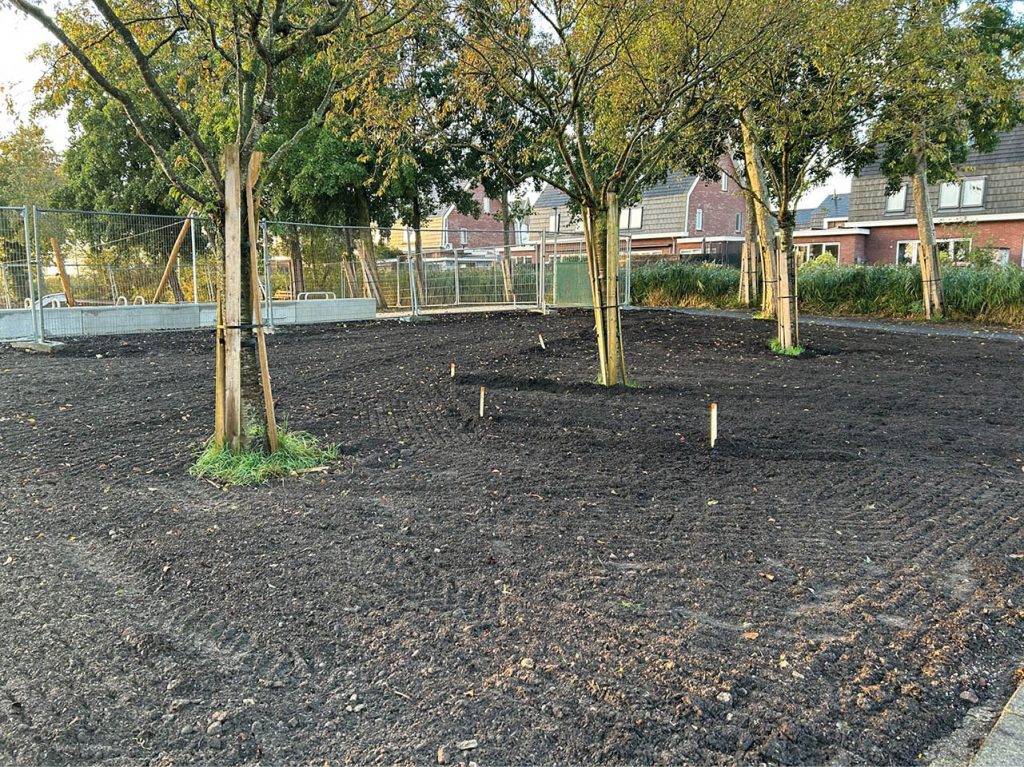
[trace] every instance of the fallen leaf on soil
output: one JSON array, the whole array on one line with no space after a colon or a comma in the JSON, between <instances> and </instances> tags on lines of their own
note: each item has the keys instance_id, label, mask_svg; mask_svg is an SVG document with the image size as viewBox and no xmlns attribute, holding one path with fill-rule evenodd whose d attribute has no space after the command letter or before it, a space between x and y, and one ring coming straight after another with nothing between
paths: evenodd
<instances>
[{"instance_id":1,"label":"fallen leaf on soil","mask_svg":"<svg viewBox=\"0 0 1024 767\"><path fill-rule=\"evenodd\" d=\"M713 506L718 504L718 501L713 499L709 499L707 503L708 506Z\"/></svg>"},{"instance_id":2,"label":"fallen leaf on soil","mask_svg":"<svg viewBox=\"0 0 1024 767\"><path fill-rule=\"evenodd\" d=\"M463 751L467 750L471 750L477 748L479 742L475 739L469 739L456 743L456 748Z\"/></svg>"},{"instance_id":3,"label":"fallen leaf on soil","mask_svg":"<svg viewBox=\"0 0 1024 767\"><path fill-rule=\"evenodd\" d=\"M753 631L747 631L742 633L742 637L747 640L753 640L759 638L759 632Z\"/></svg>"},{"instance_id":4,"label":"fallen leaf on soil","mask_svg":"<svg viewBox=\"0 0 1024 767\"><path fill-rule=\"evenodd\" d=\"M769 581L774 581L775 577L773 574L769 573L762 572L758 574L762 577L763 577Z\"/></svg>"}]
</instances>

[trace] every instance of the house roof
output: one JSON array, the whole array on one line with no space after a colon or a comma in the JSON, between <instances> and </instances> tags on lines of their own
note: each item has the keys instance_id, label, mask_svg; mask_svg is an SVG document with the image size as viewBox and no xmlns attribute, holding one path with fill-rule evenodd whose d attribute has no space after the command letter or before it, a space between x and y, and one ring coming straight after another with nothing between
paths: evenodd
<instances>
[{"instance_id":1,"label":"house roof","mask_svg":"<svg viewBox=\"0 0 1024 767\"><path fill-rule=\"evenodd\" d=\"M825 198L819 205L813 207L799 208L795 211L795 223L797 227L822 226L825 218L848 218L849 212L850 193L844 193L840 194L834 193Z\"/></svg>"},{"instance_id":2,"label":"house roof","mask_svg":"<svg viewBox=\"0 0 1024 767\"><path fill-rule=\"evenodd\" d=\"M971 152L961 166L966 168L1008 164L1019 164L1024 163L1024 123L1009 131L999 134L999 143L992 152L986 153L975 151ZM863 168L858 174L859 177L881 176L880 162L875 162Z\"/></svg>"},{"instance_id":3,"label":"house roof","mask_svg":"<svg viewBox=\"0 0 1024 767\"><path fill-rule=\"evenodd\" d=\"M697 177L679 172L670 172L665 180L643 192L641 197L648 199L657 197L680 196L687 194ZM546 184L534 204L534 209L562 207L568 204L568 197L561 191Z\"/></svg>"}]
</instances>

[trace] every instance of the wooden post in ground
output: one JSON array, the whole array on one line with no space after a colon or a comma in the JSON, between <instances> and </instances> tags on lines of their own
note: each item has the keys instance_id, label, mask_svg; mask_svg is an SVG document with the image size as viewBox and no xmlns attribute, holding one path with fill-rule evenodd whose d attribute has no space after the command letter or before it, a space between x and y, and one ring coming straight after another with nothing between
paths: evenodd
<instances>
[{"instance_id":1,"label":"wooden post in ground","mask_svg":"<svg viewBox=\"0 0 1024 767\"><path fill-rule=\"evenodd\" d=\"M185 221L173 245L164 271L153 298L152 303L159 303L161 297L167 286L176 263L177 257L190 228L191 222L191 218L195 212L190 210L189 216Z\"/></svg>"},{"instance_id":2,"label":"wooden post in ground","mask_svg":"<svg viewBox=\"0 0 1024 767\"><path fill-rule=\"evenodd\" d=\"M239 449L242 425L241 410L241 258L241 181L239 149L238 145L226 145L223 154L225 197L224 311L224 433L223 444L225 448L235 450Z\"/></svg>"},{"instance_id":3,"label":"wooden post in ground","mask_svg":"<svg viewBox=\"0 0 1024 767\"><path fill-rule=\"evenodd\" d=\"M254 152L250 159L247 175L245 192L248 215L248 230L250 245L250 265L253 312L253 324L256 331L257 347L267 424L267 438L269 450L274 453L278 450L279 444L274 402L273 400L265 335L261 314L261 303L254 299L259 296L259 288L256 225L256 215L253 188L260 171L263 156L262 152Z\"/></svg>"},{"instance_id":4,"label":"wooden post in ground","mask_svg":"<svg viewBox=\"0 0 1024 767\"><path fill-rule=\"evenodd\" d=\"M51 246L55 257L55 261L68 307L75 307L75 302L72 290L59 245L55 238L51 238ZM42 288L40 288L40 296L42 296Z\"/></svg>"},{"instance_id":5,"label":"wooden post in ground","mask_svg":"<svg viewBox=\"0 0 1024 767\"><path fill-rule=\"evenodd\" d=\"M223 292L218 289L217 294L215 370L215 424L214 443L219 448L223 448L225 441L224 397L225 389L225 369Z\"/></svg>"}]
</instances>

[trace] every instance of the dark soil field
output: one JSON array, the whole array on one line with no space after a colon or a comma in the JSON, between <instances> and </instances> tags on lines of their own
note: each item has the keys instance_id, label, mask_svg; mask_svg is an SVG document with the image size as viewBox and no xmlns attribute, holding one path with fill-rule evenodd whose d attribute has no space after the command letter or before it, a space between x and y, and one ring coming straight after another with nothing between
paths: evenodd
<instances>
[{"instance_id":1,"label":"dark soil field","mask_svg":"<svg viewBox=\"0 0 1024 767\"><path fill-rule=\"evenodd\" d=\"M814 356L794 360L769 354L767 324L636 311L625 318L634 388L608 392L595 386L590 320L586 314L463 316L416 324L391 322L300 329L272 337L271 359L279 405L290 424L342 445L345 459L328 471L255 488L226 490L189 477L186 470L212 423L212 337L204 333L75 341L56 357L0 351L0 763L479 763L915 764L974 707L1004 703L1024 654L1023 346L815 327L804 330ZM712 452L706 435L708 402L719 403L722 437ZM476 417L480 385L488 387L487 419Z\"/></svg>"}]
</instances>

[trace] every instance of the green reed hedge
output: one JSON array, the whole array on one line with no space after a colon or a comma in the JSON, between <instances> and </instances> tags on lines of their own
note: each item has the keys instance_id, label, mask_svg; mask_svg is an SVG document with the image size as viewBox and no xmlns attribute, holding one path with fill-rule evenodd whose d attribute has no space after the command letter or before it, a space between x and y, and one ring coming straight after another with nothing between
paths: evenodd
<instances>
[{"instance_id":1,"label":"green reed hedge","mask_svg":"<svg viewBox=\"0 0 1024 767\"><path fill-rule=\"evenodd\" d=\"M858 315L900 318L923 318L920 271L917 267L875 266L840 266L811 263L799 270L799 295L801 310L812 314L835 315ZM632 301L636 305L736 308L740 272L735 268L713 264L682 264L660 263L636 268L632 278ZM949 319L1007 324L1024 324L1024 270L1014 267L945 267L943 277Z\"/></svg>"}]
</instances>

